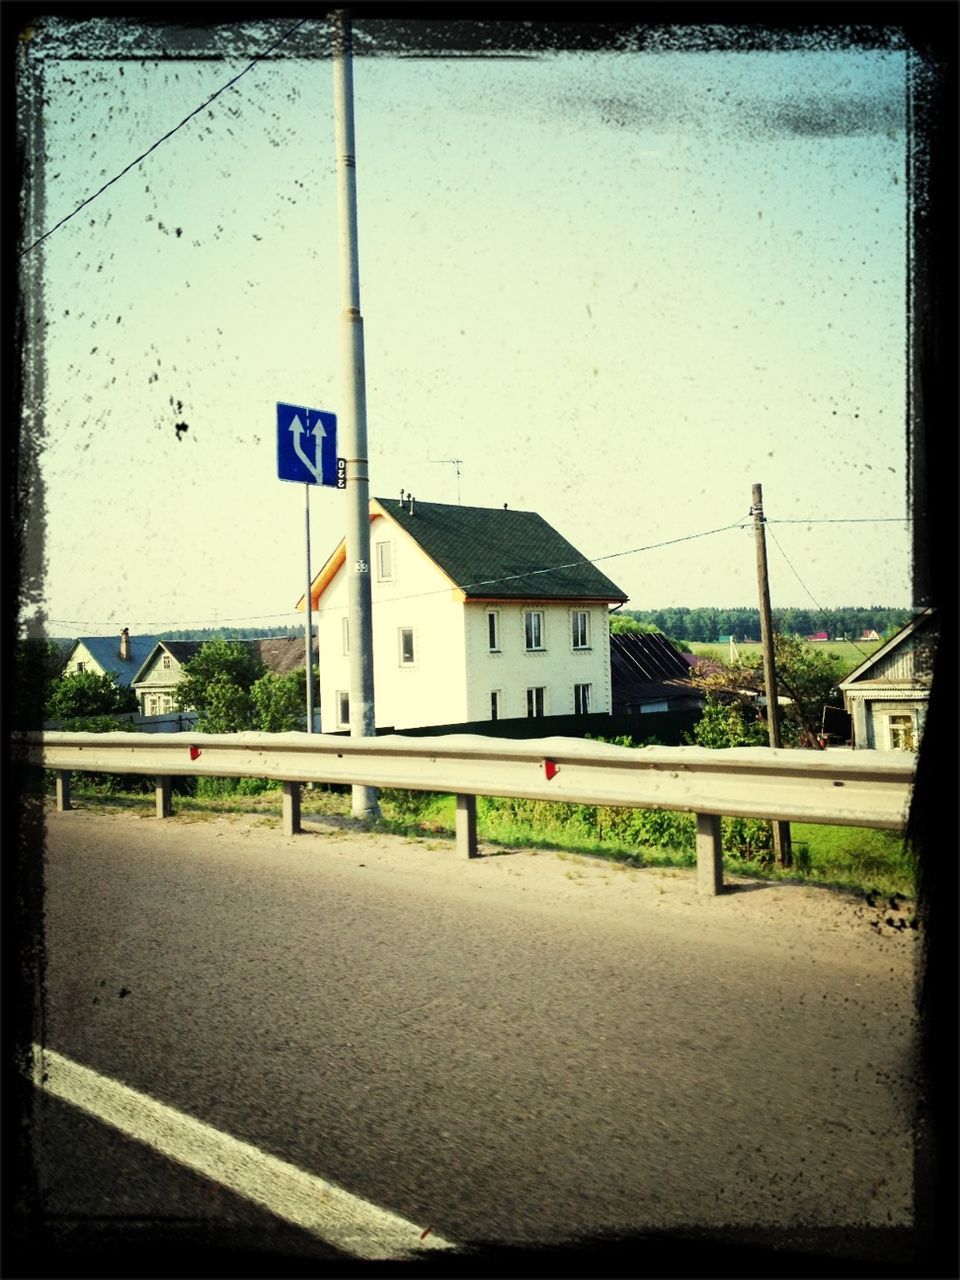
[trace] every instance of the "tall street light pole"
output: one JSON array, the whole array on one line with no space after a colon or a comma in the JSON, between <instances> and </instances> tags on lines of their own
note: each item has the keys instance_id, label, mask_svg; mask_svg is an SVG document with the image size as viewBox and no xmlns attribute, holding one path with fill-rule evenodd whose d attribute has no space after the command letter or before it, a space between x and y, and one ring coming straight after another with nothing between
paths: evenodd
<instances>
[{"instance_id":1,"label":"tall street light pole","mask_svg":"<svg viewBox=\"0 0 960 1280\"><path fill-rule=\"evenodd\" d=\"M369 499L363 330L360 308L352 60L352 32L349 14L343 10L334 13L334 109L337 161L337 180L342 313L341 350L343 453L346 460L346 562L351 671L350 688L350 736L375 736L375 726L369 513ZM352 814L367 819L379 816L376 788L355 785L352 790Z\"/></svg>"}]
</instances>

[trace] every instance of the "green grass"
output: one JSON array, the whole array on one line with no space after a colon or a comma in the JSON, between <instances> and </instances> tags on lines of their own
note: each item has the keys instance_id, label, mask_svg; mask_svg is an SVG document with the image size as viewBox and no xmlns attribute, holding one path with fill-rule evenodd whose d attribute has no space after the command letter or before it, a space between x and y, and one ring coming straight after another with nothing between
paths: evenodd
<instances>
[{"instance_id":1,"label":"green grass","mask_svg":"<svg viewBox=\"0 0 960 1280\"><path fill-rule=\"evenodd\" d=\"M478 837L485 842L507 848L562 851L601 858L634 867L687 868L696 865L688 815L658 814L650 829L661 832L665 844L642 843L622 830L641 823L641 811L613 811L560 803L478 799ZM861 828L792 823L794 867L783 869L757 860L724 854L724 866L727 873L804 883L856 892L878 891L915 898L915 873L910 853L897 833ZM451 795L383 790L380 795L382 817L375 829L414 838L435 837L430 848L442 848L455 831L455 798ZM279 788L256 795L229 795L201 798L173 795L173 811L194 821L232 813L280 819L281 793ZM78 801L93 801L99 810L153 815L155 808L153 793L109 794L75 785L72 793ZM322 815L350 818L351 794L318 789L302 792L303 817ZM614 829L597 825L613 820Z\"/></svg>"},{"instance_id":2,"label":"green grass","mask_svg":"<svg viewBox=\"0 0 960 1280\"><path fill-rule=\"evenodd\" d=\"M724 855L724 868L731 874L785 880L861 892L873 890L915 898L915 873L912 859L901 836L888 831L817 824L791 824L794 865L786 869L755 859ZM592 827L585 819L586 807L535 802L533 823L515 813L523 805L483 798L478 803L478 838L503 847L560 850L605 858L634 866L657 867L690 867L696 864L693 845L680 848L641 844ZM404 834L453 833L455 824L454 796L425 795L418 815L416 793L384 793L381 799L383 829Z\"/></svg>"}]
</instances>

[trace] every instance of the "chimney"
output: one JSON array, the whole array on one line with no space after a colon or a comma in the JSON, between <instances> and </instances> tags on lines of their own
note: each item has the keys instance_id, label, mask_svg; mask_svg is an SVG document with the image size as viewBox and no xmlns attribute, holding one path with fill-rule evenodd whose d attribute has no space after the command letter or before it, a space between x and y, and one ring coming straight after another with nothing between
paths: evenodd
<instances>
[{"instance_id":1,"label":"chimney","mask_svg":"<svg viewBox=\"0 0 960 1280\"><path fill-rule=\"evenodd\" d=\"M400 499L399 506L402 508L404 504L405 493L404 489L401 489L400 494Z\"/></svg>"},{"instance_id":2,"label":"chimney","mask_svg":"<svg viewBox=\"0 0 960 1280\"><path fill-rule=\"evenodd\" d=\"M130 650L129 631L126 627L121 631L120 638L120 643L119 656L121 661L130 661L131 654Z\"/></svg>"}]
</instances>

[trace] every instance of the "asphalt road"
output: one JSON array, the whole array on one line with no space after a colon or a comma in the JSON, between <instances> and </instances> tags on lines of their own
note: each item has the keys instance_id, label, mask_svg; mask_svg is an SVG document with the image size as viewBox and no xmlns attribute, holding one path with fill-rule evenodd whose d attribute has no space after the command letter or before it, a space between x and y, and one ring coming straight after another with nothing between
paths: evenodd
<instances>
[{"instance_id":1,"label":"asphalt road","mask_svg":"<svg viewBox=\"0 0 960 1280\"><path fill-rule=\"evenodd\" d=\"M549 855L513 854L460 863L449 846L356 836L314 824L311 833L285 840L274 823L170 821L79 811L49 815L46 860L45 1046L454 1241L540 1245L609 1233L772 1228L792 1239L826 1229L873 1237L913 1224L913 958L904 939L844 935L856 922L848 903L838 915L824 890L822 920L807 890L801 911L768 888L699 902L690 878L625 875ZM294 1256L336 1257L311 1237L57 1101L40 1097L34 1123L35 1162L50 1230L66 1241L77 1224L101 1221L135 1232L143 1225L241 1244L252 1240Z\"/></svg>"}]
</instances>

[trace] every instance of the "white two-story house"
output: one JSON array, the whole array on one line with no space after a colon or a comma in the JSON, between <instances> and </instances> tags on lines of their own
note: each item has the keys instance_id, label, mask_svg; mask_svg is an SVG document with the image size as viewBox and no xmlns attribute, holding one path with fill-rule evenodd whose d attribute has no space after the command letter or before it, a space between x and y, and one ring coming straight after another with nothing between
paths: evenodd
<instances>
[{"instance_id":1,"label":"white two-story house","mask_svg":"<svg viewBox=\"0 0 960 1280\"><path fill-rule=\"evenodd\" d=\"M371 579L376 726L398 729L523 717L609 712L612 707L608 606L626 602L624 593L535 512L373 498L370 503ZM349 727L350 649L345 543L341 542L313 581L310 593L319 628L321 730L331 732Z\"/></svg>"}]
</instances>

